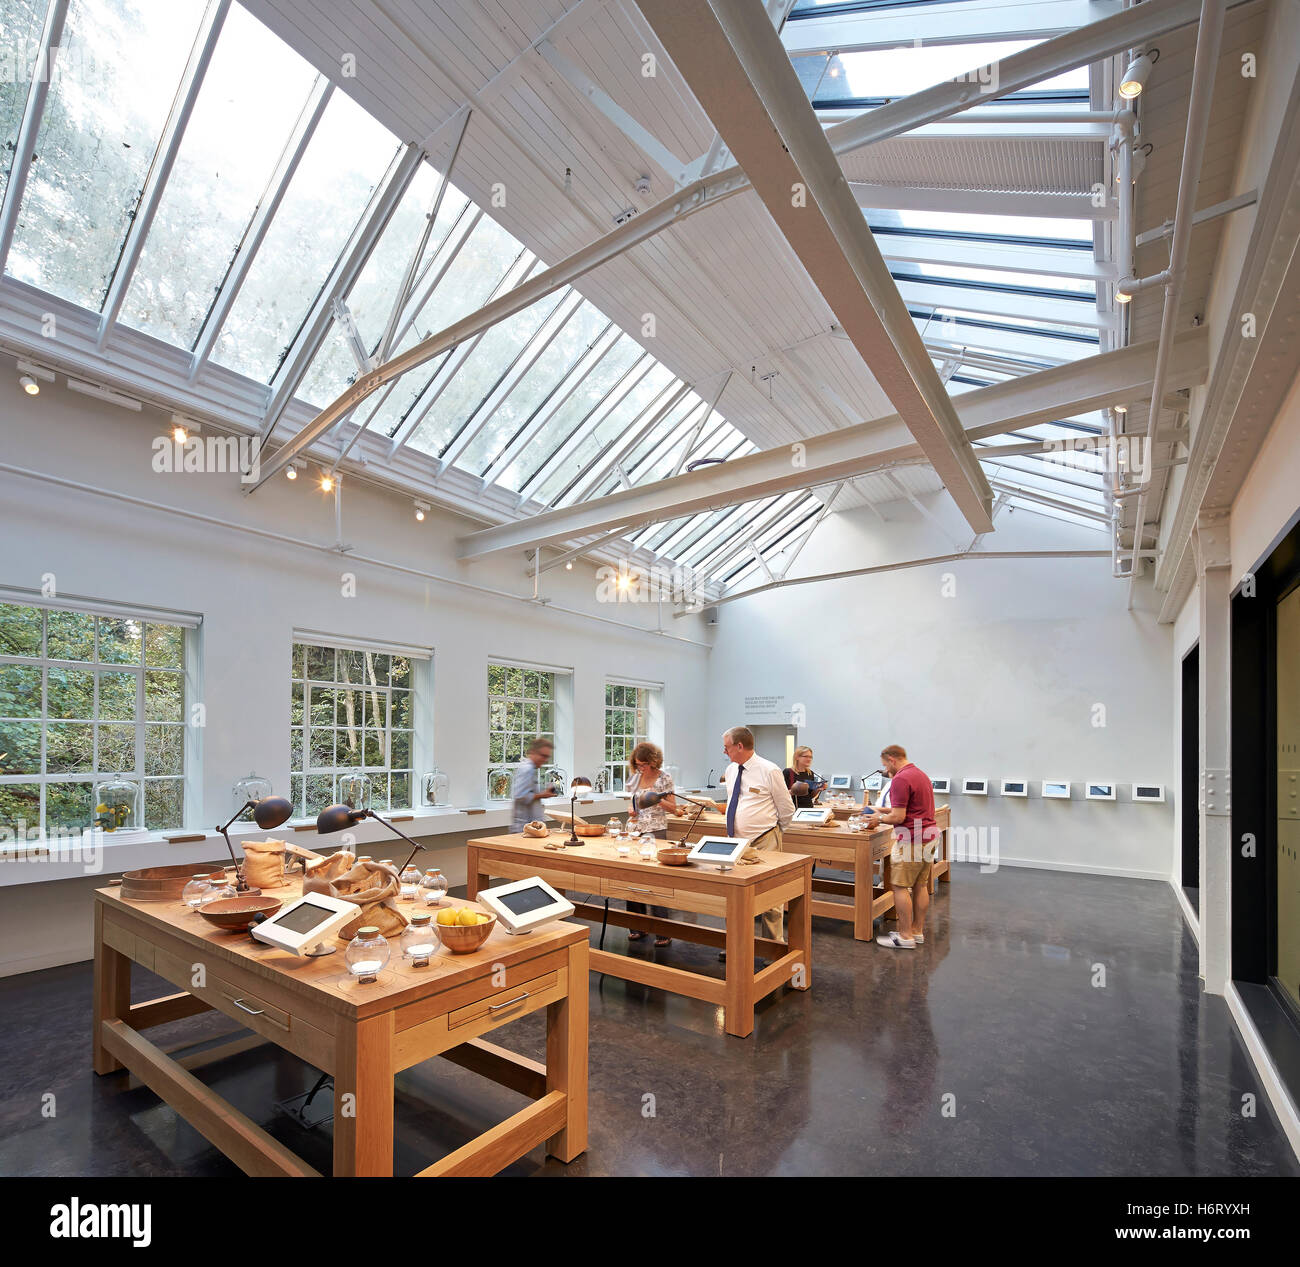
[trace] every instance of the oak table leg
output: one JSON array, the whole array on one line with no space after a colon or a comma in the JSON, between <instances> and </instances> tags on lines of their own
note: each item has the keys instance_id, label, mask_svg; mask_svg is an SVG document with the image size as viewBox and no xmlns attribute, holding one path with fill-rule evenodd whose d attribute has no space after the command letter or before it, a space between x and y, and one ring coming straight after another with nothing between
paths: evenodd
<instances>
[{"instance_id":1,"label":"oak table leg","mask_svg":"<svg viewBox=\"0 0 1300 1267\"><path fill-rule=\"evenodd\" d=\"M560 1091L565 1094L565 1127L547 1140L547 1153L568 1164L587 1148L588 1102L588 1029L589 945L584 941L569 946L567 967L568 987L565 997L547 1007L546 1092Z\"/></svg>"},{"instance_id":2,"label":"oak table leg","mask_svg":"<svg viewBox=\"0 0 1300 1267\"><path fill-rule=\"evenodd\" d=\"M727 895L726 920L726 965L724 1002L725 1032L733 1036L748 1037L753 1029L754 991L755 917L753 891L750 887L737 885Z\"/></svg>"},{"instance_id":3,"label":"oak table leg","mask_svg":"<svg viewBox=\"0 0 1300 1267\"><path fill-rule=\"evenodd\" d=\"M342 1027L336 1039L336 1069L335 1074L333 1172L335 1176L393 1176L394 1094L392 1059L393 1015L389 1012Z\"/></svg>"},{"instance_id":4,"label":"oak table leg","mask_svg":"<svg viewBox=\"0 0 1300 1267\"><path fill-rule=\"evenodd\" d=\"M874 872L871 846L868 834L862 833L854 843L854 939L868 941L873 937Z\"/></svg>"},{"instance_id":5,"label":"oak table leg","mask_svg":"<svg viewBox=\"0 0 1300 1267\"><path fill-rule=\"evenodd\" d=\"M811 983L812 933L811 927L812 905L810 889L789 900L787 922L787 940L790 951L798 952L799 957L793 965L790 984L796 989L807 990ZM805 875L811 876L811 865ZM855 907L859 901L855 892Z\"/></svg>"},{"instance_id":6,"label":"oak table leg","mask_svg":"<svg viewBox=\"0 0 1300 1267\"><path fill-rule=\"evenodd\" d=\"M103 905L96 900L94 907L94 992L93 1015L93 1067L96 1074L103 1075L121 1070L125 1067L104 1047L102 1039L102 1024L104 1020L125 1019L130 1015L131 960L119 951L105 943L103 936Z\"/></svg>"}]
</instances>

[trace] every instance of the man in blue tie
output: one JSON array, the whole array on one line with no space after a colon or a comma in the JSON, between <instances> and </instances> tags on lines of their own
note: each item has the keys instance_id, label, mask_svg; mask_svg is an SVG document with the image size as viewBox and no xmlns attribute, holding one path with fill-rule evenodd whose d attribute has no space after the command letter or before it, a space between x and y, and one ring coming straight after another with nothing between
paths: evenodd
<instances>
[{"instance_id":1,"label":"man in blue tie","mask_svg":"<svg viewBox=\"0 0 1300 1267\"><path fill-rule=\"evenodd\" d=\"M747 727L733 727L723 734L724 751L730 763L724 772L727 835L747 838L756 850L780 850L781 830L788 826L794 814L794 806L781 768L754 752L754 736ZM783 908L778 906L759 914L761 936L779 941L784 940Z\"/></svg>"}]
</instances>

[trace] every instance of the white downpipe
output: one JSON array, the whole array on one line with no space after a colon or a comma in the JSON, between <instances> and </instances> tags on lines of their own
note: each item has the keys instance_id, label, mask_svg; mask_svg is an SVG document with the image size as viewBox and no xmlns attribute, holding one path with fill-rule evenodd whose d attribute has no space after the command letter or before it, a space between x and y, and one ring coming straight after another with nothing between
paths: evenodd
<instances>
[{"instance_id":1,"label":"white downpipe","mask_svg":"<svg viewBox=\"0 0 1300 1267\"><path fill-rule=\"evenodd\" d=\"M1226 0L1203 0L1195 54L1188 120L1175 214L1166 290L1146 435L1149 453L1154 444L1181 298L1198 187L1212 103L1214 80L1222 37ZM1145 568L1142 552L1145 532L1146 484L1137 498L1134 525L1134 548L1127 602L1129 611L1133 606L1137 578Z\"/></svg>"}]
</instances>

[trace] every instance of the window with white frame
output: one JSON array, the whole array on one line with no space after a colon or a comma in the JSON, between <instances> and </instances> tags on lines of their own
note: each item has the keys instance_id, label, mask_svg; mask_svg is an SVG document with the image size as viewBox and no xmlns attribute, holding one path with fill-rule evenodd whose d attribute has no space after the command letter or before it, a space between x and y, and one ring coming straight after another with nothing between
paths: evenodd
<instances>
[{"instance_id":1,"label":"window with white frame","mask_svg":"<svg viewBox=\"0 0 1300 1267\"><path fill-rule=\"evenodd\" d=\"M622 790L629 772L627 763L634 746L643 741L662 743L662 691L658 687L641 684L608 681L605 688L604 753L609 791Z\"/></svg>"},{"instance_id":2,"label":"window with white frame","mask_svg":"<svg viewBox=\"0 0 1300 1267\"><path fill-rule=\"evenodd\" d=\"M94 785L118 775L142 786L143 827L156 831L184 827L187 744L186 707L186 626L148 618L0 601L0 828L16 839L29 839L106 824L97 821Z\"/></svg>"},{"instance_id":3,"label":"window with white frame","mask_svg":"<svg viewBox=\"0 0 1300 1267\"><path fill-rule=\"evenodd\" d=\"M549 738L554 750L553 761L559 763L562 759L557 733L569 680L568 673L537 667L494 662L488 664L489 740L488 799L507 799L510 794L509 784L503 773L494 780L491 772L515 766L523 760L531 740L537 737Z\"/></svg>"},{"instance_id":4,"label":"window with white frame","mask_svg":"<svg viewBox=\"0 0 1300 1267\"><path fill-rule=\"evenodd\" d=\"M338 778L359 771L371 779L371 809L412 809L416 792L414 773L417 765L416 723L420 673L428 668L428 656L364 645L334 645L295 639L292 649L290 756L291 783L290 796L297 816L312 817L339 800Z\"/></svg>"}]
</instances>

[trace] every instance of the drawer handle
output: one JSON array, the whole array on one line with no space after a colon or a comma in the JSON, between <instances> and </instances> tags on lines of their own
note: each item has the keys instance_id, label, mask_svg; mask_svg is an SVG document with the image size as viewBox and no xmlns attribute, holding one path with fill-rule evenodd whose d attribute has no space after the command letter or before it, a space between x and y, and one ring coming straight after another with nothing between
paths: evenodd
<instances>
[{"instance_id":1,"label":"drawer handle","mask_svg":"<svg viewBox=\"0 0 1300 1267\"><path fill-rule=\"evenodd\" d=\"M510 1007L530 997L530 992L527 991L516 998L510 1001L489 1006L488 1011L494 1011Z\"/></svg>"},{"instance_id":2,"label":"drawer handle","mask_svg":"<svg viewBox=\"0 0 1300 1267\"><path fill-rule=\"evenodd\" d=\"M241 999L237 998L232 1000L235 1006L239 1007L246 1012L253 1015L260 1015L264 1014L264 1009L257 1009L247 1006Z\"/></svg>"},{"instance_id":3,"label":"drawer handle","mask_svg":"<svg viewBox=\"0 0 1300 1267\"><path fill-rule=\"evenodd\" d=\"M656 890L650 888L646 888L628 885L627 887L628 891L656 895Z\"/></svg>"}]
</instances>

